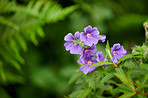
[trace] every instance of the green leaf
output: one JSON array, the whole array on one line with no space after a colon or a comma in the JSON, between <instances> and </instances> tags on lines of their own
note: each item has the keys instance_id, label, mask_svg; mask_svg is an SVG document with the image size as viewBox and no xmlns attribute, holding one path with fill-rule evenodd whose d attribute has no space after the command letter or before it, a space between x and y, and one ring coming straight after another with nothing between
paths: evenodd
<instances>
[{"instance_id":1,"label":"green leaf","mask_svg":"<svg viewBox=\"0 0 148 98\"><path fill-rule=\"evenodd\" d=\"M148 64L140 64L140 67L148 71Z\"/></svg>"},{"instance_id":2,"label":"green leaf","mask_svg":"<svg viewBox=\"0 0 148 98\"><path fill-rule=\"evenodd\" d=\"M134 58L142 58L144 56L135 56L131 54L128 54L119 59L118 63L116 64L118 64L127 59Z\"/></svg>"},{"instance_id":3,"label":"green leaf","mask_svg":"<svg viewBox=\"0 0 148 98\"><path fill-rule=\"evenodd\" d=\"M142 75L146 75L148 72L146 70L140 69L132 69L130 70L126 73L136 75L137 74Z\"/></svg>"},{"instance_id":4,"label":"green leaf","mask_svg":"<svg viewBox=\"0 0 148 98\"><path fill-rule=\"evenodd\" d=\"M131 81L130 77L126 77L126 75L125 75L123 70L120 68L117 69L116 67L116 72L118 73L115 73L115 76L120 79L123 83L124 84L130 88L134 91L135 91L135 88L132 82Z\"/></svg>"},{"instance_id":5,"label":"green leaf","mask_svg":"<svg viewBox=\"0 0 148 98\"><path fill-rule=\"evenodd\" d=\"M112 62L112 56L113 58L111 51L110 44L109 46L109 41L107 41L106 49L105 49L107 54L109 57Z\"/></svg>"},{"instance_id":6,"label":"green leaf","mask_svg":"<svg viewBox=\"0 0 148 98\"><path fill-rule=\"evenodd\" d=\"M88 97L88 95L91 91L93 89L90 88L88 88L85 90L84 91L81 95L80 98L85 98L87 95Z\"/></svg>"},{"instance_id":7,"label":"green leaf","mask_svg":"<svg viewBox=\"0 0 148 98\"><path fill-rule=\"evenodd\" d=\"M100 62L90 65L90 67L97 66L106 65L110 65L114 63L108 62Z\"/></svg>"},{"instance_id":8,"label":"green leaf","mask_svg":"<svg viewBox=\"0 0 148 98\"><path fill-rule=\"evenodd\" d=\"M135 89L138 91L140 89L144 88L148 88L148 85L147 84L143 84L141 85L137 85L139 86Z\"/></svg>"},{"instance_id":9,"label":"green leaf","mask_svg":"<svg viewBox=\"0 0 148 98\"><path fill-rule=\"evenodd\" d=\"M130 98L136 94L136 92L127 92L125 93L118 98Z\"/></svg>"},{"instance_id":10,"label":"green leaf","mask_svg":"<svg viewBox=\"0 0 148 98\"><path fill-rule=\"evenodd\" d=\"M103 83L107 81L116 75L113 74L115 73L110 73L106 75L100 82L101 83Z\"/></svg>"},{"instance_id":11,"label":"green leaf","mask_svg":"<svg viewBox=\"0 0 148 98\"><path fill-rule=\"evenodd\" d=\"M144 84L148 79L148 73L147 73L142 80L142 82L140 83Z\"/></svg>"}]
</instances>

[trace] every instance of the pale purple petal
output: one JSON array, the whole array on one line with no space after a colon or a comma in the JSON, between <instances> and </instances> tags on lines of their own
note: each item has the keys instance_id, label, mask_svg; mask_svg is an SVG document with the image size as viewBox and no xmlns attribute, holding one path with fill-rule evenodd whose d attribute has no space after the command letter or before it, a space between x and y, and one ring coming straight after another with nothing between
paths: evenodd
<instances>
[{"instance_id":1,"label":"pale purple petal","mask_svg":"<svg viewBox=\"0 0 148 98\"><path fill-rule=\"evenodd\" d=\"M64 44L64 45L67 51L71 49L74 43L75 42L69 41Z\"/></svg>"},{"instance_id":2,"label":"pale purple petal","mask_svg":"<svg viewBox=\"0 0 148 98\"><path fill-rule=\"evenodd\" d=\"M93 66L95 67L90 67L89 69L89 73L93 72L97 67L98 66Z\"/></svg>"},{"instance_id":3,"label":"pale purple petal","mask_svg":"<svg viewBox=\"0 0 148 98\"><path fill-rule=\"evenodd\" d=\"M87 74L89 71L90 67L87 65L82 65L80 68L81 71L85 74Z\"/></svg>"},{"instance_id":4,"label":"pale purple petal","mask_svg":"<svg viewBox=\"0 0 148 98\"><path fill-rule=\"evenodd\" d=\"M114 56L113 55L112 61L115 63L119 62L118 61L116 57Z\"/></svg>"},{"instance_id":5,"label":"pale purple petal","mask_svg":"<svg viewBox=\"0 0 148 98\"><path fill-rule=\"evenodd\" d=\"M97 36L93 36L91 39L92 43L97 44L99 39L99 37Z\"/></svg>"},{"instance_id":6,"label":"pale purple petal","mask_svg":"<svg viewBox=\"0 0 148 98\"><path fill-rule=\"evenodd\" d=\"M83 31L82 33L81 31L80 35L80 39L81 41L85 41L86 40L86 36Z\"/></svg>"},{"instance_id":7,"label":"pale purple petal","mask_svg":"<svg viewBox=\"0 0 148 98\"><path fill-rule=\"evenodd\" d=\"M91 32L90 34L93 35L99 35L99 33L100 33L96 27L94 27Z\"/></svg>"},{"instance_id":8,"label":"pale purple petal","mask_svg":"<svg viewBox=\"0 0 148 98\"><path fill-rule=\"evenodd\" d=\"M75 43L72 47L70 51L71 54L82 54L83 52L83 50L80 45Z\"/></svg>"},{"instance_id":9,"label":"pale purple petal","mask_svg":"<svg viewBox=\"0 0 148 98\"><path fill-rule=\"evenodd\" d=\"M87 38L86 39L84 42L84 45L91 46L93 45L92 40L93 39Z\"/></svg>"},{"instance_id":10,"label":"pale purple petal","mask_svg":"<svg viewBox=\"0 0 148 98\"><path fill-rule=\"evenodd\" d=\"M74 38L72 34L70 33L68 33L64 38L65 41L70 41L74 40Z\"/></svg>"},{"instance_id":11,"label":"pale purple petal","mask_svg":"<svg viewBox=\"0 0 148 98\"><path fill-rule=\"evenodd\" d=\"M98 62L104 62L104 57L102 51L98 51L96 54Z\"/></svg>"},{"instance_id":12,"label":"pale purple petal","mask_svg":"<svg viewBox=\"0 0 148 98\"><path fill-rule=\"evenodd\" d=\"M97 51L96 46L96 45L89 47L87 50L91 51L89 52L95 53Z\"/></svg>"},{"instance_id":13,"label":"pale purple petal","mask_svg":"<svg viewBox=\"0 0 148 98\"><path fill-rule=\"evenodd\" d=\"M78 61L79 64L85 64L84 60L85 56L81 55Z\"/></svg>"},{"instance_id":14,"label":"pale purple petal","mask_svg":"<svg viewBox=\"0 0 148 98\"><path fill-rule=\"evenodd\" d=\"M77 30L77 33L76 31L74 37L78 39L79 39L80 34Z\"/></svg>"},{"instance_id":15,"label":"pale purple petal","mask_svg":"<svg viewBox=\"0 0 148 98\"><path fill-rule=\"evenodd\" d=\"M84 30L86 33L91 32L92 28L90 25L86 27L85 26Z\"/></svg>"},{"instance_id":16,"label":"pale purple petal","mask_svg":"<svg viewBox=\"0 0 148 98\"><path fill-rule=\"evenodd\" d=\"M106 38L106 35L100 35L99 39L101 42L105 42Z\"/></svg>"}]
</instances>

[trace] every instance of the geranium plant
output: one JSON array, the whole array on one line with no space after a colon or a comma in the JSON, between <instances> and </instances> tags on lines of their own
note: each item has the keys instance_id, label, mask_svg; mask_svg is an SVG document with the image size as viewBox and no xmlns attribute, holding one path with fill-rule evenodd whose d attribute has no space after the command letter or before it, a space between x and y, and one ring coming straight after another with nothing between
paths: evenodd
<instances>
[{"instance_id":1,"label":"geranium plant","mask_svg":"<svg viewBox=\"0 0 148 98\"><path fill-rule=\"evenodd\" d=\"M70 78L69 83L70 84L75 82L76 83L76 87L75 91L70 94L69 97L72 98L86 98L84 97L93 98L103 98L107 97L112 98L131 98L129 97L138 98L147 98L148 96L148 63L147 65L148 59L148 42L148 32L147 30L148 26L148 22L144 22L144 27L146 31L146 36L145 43L141 46L136 46L132 48L132 52L131 54L127 54L127 50L119 43L115 43L111 48L108 41L106 41L107 37L104 35L100 35L99 31L96 27L88 26L84 28L84 32L78 33L80 32L76 31L73 37L72 33L68 33L64 38L65 41L67 41L64 45L67 51L71 50L70 51L71 54L76 54L80 55L80 59L79 57L78 62L80 66L76 71L74 75ZM105 50L107 54L103 55L102 51L97 51L96 45L100 42L104 43L107 42Z\"/></svg>"}]
</instances>

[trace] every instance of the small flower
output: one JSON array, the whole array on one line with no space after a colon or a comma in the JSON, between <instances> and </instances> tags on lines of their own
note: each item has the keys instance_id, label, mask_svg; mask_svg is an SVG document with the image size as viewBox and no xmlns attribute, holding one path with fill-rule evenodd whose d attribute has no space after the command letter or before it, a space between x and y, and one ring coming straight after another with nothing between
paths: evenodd
<instances>
[{"instance_id":1,"label":"small flower","mask_svg":"<svg viewBox=\"0 0 148 98\"><path fill-rule=\"evenodd\" d=\"M78 41L76 40L79 39L80 33L77 31L74 36L70 33L67 34L64 38L65 41L67 41L64 45L67 51L71 50L70 51L70 53L73 54L82 54L83 52L83 50L79 44L73 42L74 40Z\"/></svg>"},{"instance_id":2,"label":"small flower","mask_svg":"<svg viewBox=\"0 0 148 98\"><path fill-rule=\"evenodd\" d=\"M96 54L97 58L97 61L100 62L104 62L105 61L102 51L98 51Z\"/></svg>"},{"instance_id":3,"label":"small flower","mask_svg":"<svg viewBox=\"0 0 148 98\"><path fill-rule=\"evenodd\" d=\"M80 36L80 40L84 42L84 45L91 46L94 44L97 44L99 39L98 34L99 36L99 32L100 33L96 27L92 28L93 27L89 26L85 28L84 29L85 32L81 32Z\"/></svg>"},{"instance_id":4,"label":"small flower","mask_svg":"<svg viewBox=\"0 0 148 98\"><path fill-rule=\"evenodd\" d=\"M92 67L88 67L91 65L98 62L95 58L94 60L95 55L92 54L88 55L88 56L84 58L84 64L86 65L82 65L80 68L81 71L85 74L87 74L89 72L90 73L94 71L97 67L97 66Z\"/></svg>"},{"instance_id":5,"label":"small flower","mask_svg":"<svg viewBox=\"0 0 148 98\"><path fill-rule=\"evenodd\" d=\"M78 61L80 64L83 64L84 58L88 56L89 54L94 53L97 51L96 46L97 45L94 45L88 48L84 48L83 53L80 57Z\"/></svg>"},{"instance_id":6,"label":"small flower","mask_svg":"<svg viewBox=\"0 0 148 98\"><path fill-rule=\"evenodd\" d=\"M126 51L122 45L121 47L119 43L116 44L115 43L111 49L111 51L113 56L112 61L115 63L117 63L120 58L124 56L125 56L127 51Z\"/></svg>"}]
</instances>

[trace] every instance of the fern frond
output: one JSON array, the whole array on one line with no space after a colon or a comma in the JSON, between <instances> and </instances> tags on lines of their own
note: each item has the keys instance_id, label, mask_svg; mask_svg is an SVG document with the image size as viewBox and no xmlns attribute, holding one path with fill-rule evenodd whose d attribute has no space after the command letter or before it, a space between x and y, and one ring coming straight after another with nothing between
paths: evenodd
<instances>
[{"instance_id":1,"label":"fern frond","mask_svg":"<svg viewBox=\"0 0 148 98\"><path fill-rule=\"evenodd\" d=\"M20 63L23 64L24 62L23 58L21 56L20 51L22 48L25 52L27 49L27 42L29 41L36 45L38 45L38 41L36 37L38 36L43 37L45 36L42 26L46 23L50 23L55 22L62 19L73 11L77 8L76 6L72 6L65 8L63 8L59 5L51 1L47 1L41 0L38 1L30 0L27 6L19 5L15 4L17 3L13 1L9 2L8 0L0 0L0 44L0 59L2 63L3 61L3 65L8 64L15 66L19 71L20 69ZM6 17L3 15L1 15L1 12L5 13L13 11L13 15L12 13L11 17ZM5 5L5 9L4 7Z\"/></svg>"}]
</instances>

